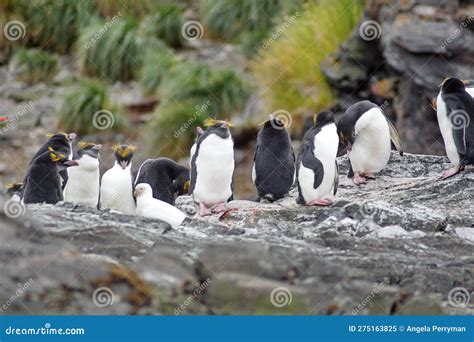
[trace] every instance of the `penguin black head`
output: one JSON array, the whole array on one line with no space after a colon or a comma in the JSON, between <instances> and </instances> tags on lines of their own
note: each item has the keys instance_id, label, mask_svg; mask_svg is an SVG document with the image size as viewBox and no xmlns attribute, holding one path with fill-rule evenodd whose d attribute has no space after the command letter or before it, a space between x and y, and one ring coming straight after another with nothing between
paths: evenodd
<instances>
[{"instance_id":1,"label":"penguin black head","mask_svg":"<svg viewBox=\"0 0 474 342\"><path fill-rule=\"evenodd\" d=\"M318 113L316 116L314 126L317 127L322 127L328 124L333 123L335 122L335 118L334 114L330 111L325 111Z\"/></svg>"},{"instance_id":2,"label":"penguin black head","mask_svg":"<svg viewBox=\"0 0 474 342\"><path fill-rule=\"evenodd\" d=\"M131 161L133 156L133 152L134 152L136 148L134 146L130 145L121 145L117 144L112 148L115 152L115 157L117 164L121 166L123 168L121 169L126 169L130 164L131 166Z\"/></svg>"},{"instance_id":3,"label":"penguin black head","mask_svg":"<svg viewBox=\"0 0 474 342\"><path fill-rule=\"evenodd\" d=\"M13 183L11 184L7 184L6 187L6 194L10 196L12 196L16 194L21 196L21 192L23 187L23 183Z\"/></svg>"},{"instance_id":4,"label":"penguin black head","mask_svg":"<svg viewBox=\"0 0 474 342\"><path fill-rule=\"evenodd\" d=\"M270 114L268 120L263 123L263 129L270 129L279 130L283 130L288 126L287 122L286 122L278 117L273 116L275 115Z\"/></svg>"},{"instance_id":5,"label":"penguin black head","mask_svg":"<svg viewBox=\"0 0 474 342\"><path fill-rule=\"evenodd\" d=\"M94 158L99 158L99 152L102 147L102 145L98 144L90 143L82 141L81 140L78 144L77 157L80 159L82 156L87 155Z\"/></svg>"},{"instance_id":6,"label":"penguin black head","mask_svg":"<svg viewBox=\"0 0 474 342\"><path fill-rule=\"evenodd\" d=\"M209 134L215 134L219 136L224 139L229 137L230 135L229 127L232 127L232 124L230 122L222 120L218 120L210 118L209 118L204 121L204 124L207 128L206 132Z\"/></svg>"},{"instance_id":7,"label":"penguin black head","mask_svg":"<svg viewBox=\"0 0 474 342\"><path fill-rule=\"evenodd\" d=\"M448 78L443 81L441 85L441 91L443 94L456 93L461 93L465 91L465 85L462 80L455 78Z\"/></svg>"},{"instance_id":8,"label":"penguin black head","mask_svg":"<svg viewBox=\"0 0 474 342\"><path fill-rule=\"evenodd\" d=\"M51 147L56 151L58 151L66 153L70 153L70 149L71 143L76 137L76 133L58 133L54 134L50 133L46 135L49 139L49 140L47 144Z\"/></svg>"},{"instance_id":9,"label":"penguin black head","mask_svg":"<svg viewBox=\"0 0 474 342\"><path fill-rule=\"evenodd\" d=\"M70 160L67 155L61 152L56 150L52 147L48 147L48 150L40 155L37 159L37 162L43 164L50 164L56 165L59 171L65 170L66 168L79 165L77 161Z\"/></svg>"}]
</instances>

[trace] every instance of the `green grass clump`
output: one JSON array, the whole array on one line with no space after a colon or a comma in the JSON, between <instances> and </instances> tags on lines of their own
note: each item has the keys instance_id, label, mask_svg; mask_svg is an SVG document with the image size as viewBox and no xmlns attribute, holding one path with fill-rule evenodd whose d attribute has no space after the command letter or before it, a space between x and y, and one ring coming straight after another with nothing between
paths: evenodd
<instances>
[{"instance_id":1,"label":"green grass clump","mask_svg":"<svg viewBox=\"0 0 474 342\"><path fill-rule=\"evenodd\" d=\"M82 80L78 85L65 95L62 105L58 114L58 126L63 130L69 132L74 132L81 135L86 135L103 131L116 131L124 129L126 125L124 117L118 109L111 106L108 99L107 87L101 82L90 80Z\"/></svg>"},{"instance_id":2,"label":"green grass clump","mask_svg":"<svg viewBox=\"0 0 474 342\"><path fill-rule=\"evenodd\" d=\"M264 95L269 110L283 109L295 114L310 114L327 108L335 102L335 95L325 79L320 67L322 62L338 49L341 44L346 40L362 16L364 0L342 0L338 1L322 0L315 4L309 5L306 10L298 17L296 22L291 25L274 40L267 44L267 48L260 51L261 55L253 64L251 68L259 84L265 89Z\"/></svg>"},{"instance_id":3,"label":"green grass clump","mask_svg":"<svg viewBox=\"0 0 474 342\"><path fill-rule=\"evenodd\" d=\"M199 0L199 12L205 27L211 31L213 35L217 36L225 40L238 37L242 32L265 31L271 27L273 18L279 14L285 6L285 0L222 0L218 1L210 0ZM295 0L286 0L286 2L298 2Z\"/></svg>"},{"instance_id":4,"label":"green grass clump","mask_svg":"<svg viewBox=\"0 0 474 342\"><path fill-rule=\"evenodd\" d=\"M102 79L111 83L119 81L125 82L135 78L141 63L141 53L140 42L137 36L138 22L132 19L119 19L112 21L106 21L100 20L96 21L90 25L82 32L78 46L80 55L81 65L81 69L84 74Z\"/></svg>"},{"instance_id":5,"label":"green grass clump","mask_svg":"<svg viewBox=\"0 0 474 342\"><path fill-rule=\"evenodd\" d=\"M141 18L150 13L154 6L153 0L92 0L93 4L99 13L104 17L112 17L115 15L135 17Z\"/></svg>"},{"instance_id":6,"label":"green grass clump","mask_svg":"<svg viewBox=\"0 0 474 342\"><path fill-rule=\"evenodd\" d=\"M9 65L15 74L17 79L31 85L39 82L50 83L56 74L58 69L58 59L55 55L36 49L27 49L21 48L15 52L10 61Z\"/></svg>"},{"instance_id":7,"label":"green grass clump","mask_svg":"<svg viewBox=\"0 0 474 342\"><path fill-rule=\"evenodd\" d=\"M78 37L80 27L85 26L93 15L93 10L88 1L68 1L46 0L34 0L25 4L22 14L25 22L28 45L35 46L54 51L62 54L69 52ZM25 0L19 0L20 4Z\"/></svg>"},{"instance_id":8,"label":"green grass clump","mask_svg":"<svg viewBox=\"0 0 474 342\"><path fill-rule=\"evenodd\" d=\"M146 17L142 25L146 35L152 37L157 38L163 41L168 45L174 48L181 48L184 44L184 38L181 32L183 25L185 21L183 8L174 3L165 3L167 2L158 4L152 14Z\"/></svg>"},{"instance_id":9,"label":"green grass clump","mask_svg":"<svg viewBox=\"0 0 474 342\"><path fill-rule=\"evenodd\" d=\"M190 147L195 137L195 127L201 124L209 116L221 119L230 119L232 115L242 111L250 92L246 83L241 80L235 72L228 70L212 70L209 66L186 62L181 62L174 65L168 72L167 77L163 79L158 89L158 96L160 100L160 105L155 112L148 125L150 133L152 149L160 148L160 154L176 158L188 155Z\"/></svg>"},{"instance_id":10,"label":"green grass clump","mask_svg":"<svg viewBox=\"0 0 474 342\"><path fill-rule=\"evenodd\" d=\"M154 47L145 49L142 66L139 73L139 81L146 93L150 95L155 93L163 80L167 77L170 69L177 63L174 57L163 44L156 44Z\"/></svg>"}]
</instances>

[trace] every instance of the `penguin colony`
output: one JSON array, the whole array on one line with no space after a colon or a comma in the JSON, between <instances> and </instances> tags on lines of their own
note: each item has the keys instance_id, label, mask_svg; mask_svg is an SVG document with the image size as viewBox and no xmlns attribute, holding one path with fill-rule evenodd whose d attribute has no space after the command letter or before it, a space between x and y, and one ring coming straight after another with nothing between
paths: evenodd
<instances>
[{"instance_id":1,"label":"penguin colony","mask_svg":"<svg viewBox=\"0 0 474 342\"><path fill-rule=\"evenodd\" d=\"M142 163L135 179L132 173L132 160L135 147L123 144L113 146L115 161L113 166L100 177L99 168L101 145L85 142L74 143L77 135L64 133L49 135L49 139L37 152L31 161L23 182L7 186L12 199L28 203L56 203L63 200L94 208L116 210L128 215L135 214L162 220L174 227L179 226L187 216L173 205L176 197L188 193L192 195L201 216L224 212L226 208L225 204L233 199L234 143L230 130L231 124L223 120L207 119L204 124L208 129L197 128L197 138L190 151L190 170L167 158L149 159ZM304 135L296 158L285 121L271 115L263 124L256 141L252 176L258 195L257 201L275 201L287 196L292 186L296 184L298 191L297 203L310 206L326 206L331 205L337 192L339 175L336 157L347 153L350 164L349 176L358 187L368 182L387 165L390 157L391 143L403 155L399 135L380 107L369 101L361 101L349 107L336 123L334 113L327 111L317 114L313 125ZM447 155L453 167L443 172L440 179L451 177L474 163L474 82L450 78L442 82L436 101L437 117Z\"/></svg>"}]
</instances>

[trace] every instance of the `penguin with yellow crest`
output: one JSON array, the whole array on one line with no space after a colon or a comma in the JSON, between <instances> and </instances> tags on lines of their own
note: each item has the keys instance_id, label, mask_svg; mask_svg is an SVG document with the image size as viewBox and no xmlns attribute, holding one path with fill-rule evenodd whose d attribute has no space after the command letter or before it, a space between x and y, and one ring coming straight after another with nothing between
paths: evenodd
<instances>
[{"instance_id":1,"label":"penguin with yellow crest","mask_svg":"<svg viewBox=\"0 0 474 342\"><path fill-rule=\"evenodd\" d=\"M68 181L64 190L64 200L70 202L81 204L90 207L97 208L99 199L100 176L99 165L99 152L103 145L81 141L73 155L73 159L78 161L79 165L77 167L70 169L68 173L69 177Z\"/></svg>"},{"instance_id":2,"label":"penguin with yellow crest","mask_svg":"<svg viewBox=\"0 0 474 342\"><path fill-rule=\"evenodd\" d=\"M114 155L116 160L113 167L104 173L102 177L100 189L100 209L112 209L120 211L125 214L134 214L136 207L135 200L133 196L133 178L131 170L132 166L132 160L135 149L135 147L131 145L116 145L112 148L115 151Z\"/></svg>"},{"instance_id":3,"label":"penguin with yellow crest","mask_svg":"<svg viewBox=\"0 0 474 342\"><path fill-rule=\"evenodd\" d=\"M208 215L225 211L225 203L232 199L233 195L233 179L235 163L234 158L234 143L229 128L232 125L227 121L211 119L206 119L204 125L208 128L198 137L195 148L191 161L191 184L190 191L194 200L199 206L199 212L201 216Z\"/></svg>"}]
</instances>

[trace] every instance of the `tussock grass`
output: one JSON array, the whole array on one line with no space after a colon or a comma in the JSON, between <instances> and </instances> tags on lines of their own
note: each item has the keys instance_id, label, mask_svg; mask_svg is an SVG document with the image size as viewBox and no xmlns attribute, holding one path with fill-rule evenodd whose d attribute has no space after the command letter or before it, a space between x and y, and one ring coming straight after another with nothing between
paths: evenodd
<instances>
[{"instance_id":1,"label":"tussock grass","mask_svg":"<svg viewBox=\"0 0 474 342\"><path fill-rule=\"evenodd\" d=\"M251 68L260 85L265 89L264 95L269 111L284 109L296 115L311 115L332 105L335 100L335 96L323 76L320 66L324 59L329 58L348 37L362 16L364 1L344 0L335 1L329 0L322 0L315 4L309 5L306 11L275 40L265 49L260 51L261 56L253 63Z\"/></svg>"},{"instance_id":2,"label":"tussock grass","mask_svg":"<svg viewBox=\"0 0 474 342\"><path fill-rule=\"evenodd\" d=\"M31 85L39 82L50 83L56 74L58 69L58 59L55 55L36 49L27 49L21 48L15 52L10 61L9 66L15 74L17 79Z\"/></svg>"}]
</instances>

